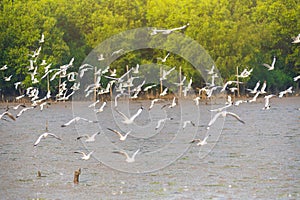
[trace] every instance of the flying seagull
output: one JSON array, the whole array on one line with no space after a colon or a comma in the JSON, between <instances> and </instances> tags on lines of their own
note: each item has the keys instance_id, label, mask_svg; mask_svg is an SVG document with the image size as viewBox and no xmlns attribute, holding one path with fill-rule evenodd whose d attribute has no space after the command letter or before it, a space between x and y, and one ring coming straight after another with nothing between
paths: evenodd
<instances>
[{"instance_id":1,"label":"flying seagull","mask_svg":"<svg viewBox=\"0 0 300 200\"><path fill-rule=\"evenodd\" d=\"M282 96L288 93L292 93L293 92L292 89L293 87L292 86L290 87L289 88L285 90L280 92L279 94L279 98L280 98L284 97Z\"/></svg>"},{"instance_id":2,"label":"flying seagull","mask_svg":"<svg viewBox=\"0 0 300 200\"><path fill-rule=\"evenodd\" d=\"M42 134L41 134L34 144L34 146L36 146L40 143L41 139L44 139L48 137L49 136L54 137L56 139L61 140L61 138L54 134L52 133L46 132Z\"/></svg>"},{"instance_id":3,"label":"flying seagull","mask_svg":"<svg viewBox=\"0 0 300 200\"><path fill-rule=\"evenodd\" d=\"M298 36L291 38L293 39L292 43L296 44L294 43L300 43L300 34L298 34Z\"/></svg>"},{"instance_id":4,"label":"flying seagull","mask_svg":"<svg viewBox=\"0 0 300 200\"><path fill-rule=\"evenodd\" d=\"M183 127L181 128L186 129L184 128L188 125L186 124L191 124L192 126L196 126L195 125L192 121L188 120L183 122Z\"/></svg>"},{"instance_id":5,"label":"flying seagull","mask_svg":"<svg viewBox=\"0 0 300 200\"><path fill-rule=\"evenodd\" d=\"M269 71L272 70L274 70L276 59L276 57L274 56L271 66L268 64L264 63L263 66L267 67Z\"/></svg>"},{"instance_id":6,"label":"flying seagull","mask_svg":"<svg viewBox=\"0 0 300 200\"><path fill-rule=\"evenodd\" d=\"M139 148L132 156L133 157L129 157L129 155L124 151L113 151L113 153L116 153L124 155L126 158L126 162L131 163L135 161L135 157L140 150Z\"/></svg>"},{"instance_id":7,"label":"flying seagull","mask_svg":"<svg viewBox=\"0 0 300 200\"><path fill-rule=\"evenodd\" d=\"M203 140L199 139L195 139L190 142L190 143L194 143L197 142L196 146L197 144L197 146L201 145L202 146L206 144L207 144L207 140L210 135L207 135Z\"/></svg>"},{"instance_id":8,"label":"flying seagull","mask_svg":"<svg viewBox=\"0 0 300 200\"><path fill-rule=\"evenodd\" d=\"M151 110L153 107L155 102L157 102L162 99L153 99L151 102L151 104L148 109L149 110Z\"/></svg>"},{"instance_id":9,"label":"flying seagull","mask_svg":"<svg viewBox=\"0 0 300 200\"><path fill-rule=\"evenodd\" d=\"M166 59L169 57L170 53L168 51L168 53L164 58L158 57L157 60L161 60L161 62L166 62Z\"/></svg>"},{"instance_id":10,"label":"flying seagull","mask_svg":"<svg viewBox=\"0 0 300 200\"><path fill-rule=\"evenodd\" d=\"M127 136L132 132L130 131L129 131L124 135L122 135L119 131L111 129L112 128L106 128L109 130L115 133L119 136L121 141L122 141L126 140Z\"/></svg>"},{"instance_id":11,"label":"flying seagull","mask_svg":"<svg viewBox=\"0 0 300 200\"><path fill-rule=\"evenodd\" d=\"M15 121L16 119L10 112L6 111L0 115L0 119L4 119L3 116L5 115L9 117L10 118Z\"/></svg>"},{"instance_id":12,"label":"flying seagull","mask_svg":"<svg viewBox=\"0 0 300 200\"><path fill-rule=\"evenodd\" d=\"M264 105L263 110L267 110L270 109L270 98L274 97L275 96L277 95L269 94L271 95L268 95L264 97L265 101L265 107Z\"/></svg>"},{"instance_id":13,"label":"flying seagull","mask_svg":"<svg viewBox=\"0 0 300 200\"><path fill-rule=\"evenodd\" d=\"M91 158L90 157L94 151L92 151L87 154L84 152L76 151L73 153L78 153L84 155L80 158L83 160L87 160Z\"/></svg>"},{"instance_id":14,"label":"flying seagull","mask_svg":"<svg viewBox=\"0 0 300 200\"><path fill-rule=\"evenodd\" d=\"M86 134L80 136L76 138L78 140L82 138L86 138L85 142L94 142L95 141L95 137L101 133L102 132L98 132L90 136Z\"/></svg>"},{"instance_id":15,"label":"flying seagull","mask_svg":"<svg viewBox=\"0 0 300 200\"><path fill-rule=\"evenodd\" d=\"M136 117L140 115L144 108L142 107L140 107L136 113L137 114L135 114L129 118L124 114L118 110L116 109L115 108L116 112L117 112L122 116L124 120L123 119L122 123L127 124L132 124L134 121Z\"/></svg>"},{"instance_id":16,"label":"flying seagull","mask_svg":"<svg viewBox=\"0 0 300 200\"><path fill-rule=\"evenodd\" d=\"M231 112L225 111L221 111L223 112L219 112L212 118L208 124L207 129L209 129L212 124L216 121L219 116L221 116L225 118L228 114L229 115L235 118L242 123L244 124L246 123L242 120L241 119L237 114Z\"/></svg>"},{"instance_id":17,"label":"flying seagull","mask_svg":"<svg viewBox=\"0 0 300 200\"><path fill-rule=\"evenodd\" d=\"M93 121L80 117L75 117L68 122L62 125L61 126L61 127L65 127L70 125L71 123L76 122L80 120L81 120L91 123L95 123L98 121Z\"/></svg>"}]
</instances>

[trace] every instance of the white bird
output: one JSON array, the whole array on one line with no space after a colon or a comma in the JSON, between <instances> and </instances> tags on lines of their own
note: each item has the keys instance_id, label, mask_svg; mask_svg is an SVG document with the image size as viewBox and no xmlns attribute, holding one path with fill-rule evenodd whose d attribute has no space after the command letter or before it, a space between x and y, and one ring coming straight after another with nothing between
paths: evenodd
<instances>
[{"instance_id":1,"label":"white bird","mask_svg":"<svg viewBox=\"0 0 300 200\"><path fill-rule=\"evenodd\" d=\"M265 80L260 90L260 91L261 94L265 94L266 93L265 88L266 90L266 84L267 86L266 82Z\"/></svg>"},{"instance_id":2,"label":"white bird","mask_svg":"<svg viewBox=\"0 0 300 200\"><path fill-rule=\"evenodd\" d=\"M161 92L159 96L165 96L167 94L168 88L167 86L163 91L162 94Z\"/></svg>"},{"instance_id":3,"label":"white bird","mask_svg":"<svg viewBox=\"0 0 300 200\"><path fill-rule=\"evenodd\" d=\"M122 141L125 141L127 137L131 132L132 131L128 131L127 133L124 134L126 135L122 135L119 131L111 129L112 128L106 128L109 130L115 133L120 137L118 138Z\"/></svg>"},{"instance_id":4,"label":"white bird","mask_svg":"<svg viewBox=\"0 0 300 200\"><path fill-rule=\"evenodd\" d=\"M260 91L258 91L253 98L248 101L248 102L252 103L250 102L255 102L259 94L260 95L261 94Z\"/></svg>"},{"instance_id":5,"label":"white bird","mask_svg":"<svg viewBox=\"0 0 300 200\"><path fill-rule=\"evenodd\" d=\"M54 137L56 139L61 140L61 138L54 134L52 133L46 132L42 134L41 134L34 144L34 146L36 146L40 143L41 139L44 139L48 137L49 136Z\"/></svg>"},{"instance_id":6,"label":"white bird","mask_svg":"<svg viewBox=\"0 0 300 200\"><path fill-rule=\"evenodd\" d=\"M212 112L220 112L229 107L232 106L232 102L231 104L228 104L222 107L210 110Z\"/></svg>"},{"instance_id":7,"label":"white bird","mask_svg":"<svg viewBox=\"0 0 300 200\"><path fill-rule=\"evenodd\" d=\"M88 107L90 108L91 107L95 107L97 103L99 103L100 100L96 100L96 101L89 105Z\"/></svg>"},{"instance_id":8,"label":"white bird","mask_svg":"<svg viewBox=\"0 0 300 200\"><path fill-rule=\"evenodd\" d=\"M226 90L227 86L233 84L234 83L239 84L243 82L235 81L227 81L224 85L220 92L222 92Z\"/></svg>"},{"instance_id":9,"label":"white bird","mask_svg":"<svg viewBox=\"0 0 300 200\"><path fill-rule=\"evenodd\" d=\"M4 80L8 82L11 80L12 76L11 74L10 76L6 77L4 77Z\"/></svg>"},{"instance_id":10,"label":"white bird","mask_svg":"<svg viewBox=\"0 0 300 200\"><path fill-rule=\"evenodd\" d=\"M95 137L101 133L102 132L98 132L90 136L87 134L82 135L76 138L78 140L82 138L86 138L85 142L94 142L95 141Z\"/></svg>"},{"instance_id":11,"label":"white bird","mask_svg":"<svg viewBox=\"0 0 300 200\"><path fill-rule=\"evenodd\" d=\"M98 109L94 110L97 112L95 113L103 112L105 105L106 107L107 102L103 102L102 106Z\"/></svg>"},{"instance_id":12,"label":"white bird","mask_svg":"<svg viewBox=\"0 0 300 200\"><path fill-rule=\"evenodd\" d=\"M262 65L268 68L268 70L274 70L276 59L276 57L274 56L271 66L268 64L265 63Z\"/></svg>"},{"instance_id":13,"label":"white bird","mask_svg":"<svg viewBox=\"0 0 300 200\"><path fill-rule=\"evenodd\" d=\"M248 101L243 100L239 100L234 103L235 106L239 106L239 104L247 102Z\"/></svg>"},{"instance_id":14,"label":"white bird","mask_svg":"<svg viewBox=\"0 0 300 200\"><path fill-rule=\"evenodd\" d=\"M7 66L8 65L5 65L1 67L0 70L2 71L8 69Z\"/></svg>"},{"instance_id":15,"label":"white bird","mask_svg":"<svg viewBox=\"0 0 300 200\"><path fill-rule=\"evenodd\" d=\"M119 54L125 50L122 49L120 49L115 51L110 55L113 56Z\"/></svg>"},{"instance_id":16,"label":"white bird","mask_svg":"<svg viewBox=\"0 0 300 200\"><path fill-rule=\"evenodd\" d=\"M158 57L157 60L161 60L161 62L166 62L166 59L169 57L170 53L168 51L168 53L164 58Z\"/></svg>"},{"instance_id":17,"label":"white bird","mask_svg":"<svg viewBox=\"0 0 300 200\"><path fill-rule=\"evenodd\" d=\"M3 116L5 116L5 115L9 117L10 118L15 121L16 119L10 112L6 111L0 115L0 119L4 119Z\"/></svg>"},{"instance_id":18,"label":"white bird","mask_svg":"<svg viewBox=\"0 0 300 200\"><path fill-rule=\"evenodd\" d=\"M44 34L42 32L41 39L40 38L39 43L44 43Z\"/></svg>"},{"instance_id":19,"label":"white bird","mask_svg":"<svg viewBox=\"0 0 300 200\"><path fill-rule=\"evenodd\" d=\"M51 104L48 102L44 102L39 105L40 107L41 112L42 111L44 107L44 106L49 105Z\"/></svg>"},{"instance_id":20,"label":"white bird","mask_svg":"<svg viewBox=\"0 0 300 200\"><path fill-rule=\"evenodd\" d=\"M156 102L160 101L162 99L153 99L151 102L150 106L149 106L148 110L151 110Z\"/></svg>"},{"instance_id":21,"label":"white bird","mask_svg":"<svg viewBox=\"0 0 300 200\"><path fill-rule=\"evenodd\" d=\"M251 92L250 93L254 94L257 93L257 90L260 85L260 79L256 84L256 85L253 90L251 89L246 89Z\"/></svg>"},{"instance_id":22,"label":"white bird","mask_svg":"<svg viewBox=\"0 0 300 200\"><path fill-rule=\"evenodd\" d=\"M235 118L242 123L244 124L246 123L242 120L241 119L237 114L231 112L225 111L221 111L223 112L218 112L210 121L208 124L207 129L209 129L211 125L215 122L218 117L221 116L225 118L228 114L229 115Z\"/></svg>"},{"instance_id":23,"label":"white bird","mask_svg":"<svg viewBox=\"0 0 300 200\"><path fill-rule=\"evenodd\" d=\"M22 108L26 107L24 103L23 104L19 104L13 107L14 110L16 110L20 107L24 107Z\"/></svg>"},{"instance_id":24,"label":"white bird","mask_svg":"<svg viewBox=\"0 0 300 200\"><path fill-rule=\"evenodd\" d=\"M116 112L118 112L123 118L123 119L122 123L127 124L132 124L137 116L139 116L143 110L143 107L140 107L136 113L137 114L135 114L129 118L124 114L118 110L116 109L115 108Z\"/></svg>"},{"instance_id":25,"label":"white bird","mask_svg":"<svg viewBox=\"0 0 300 200\"><path fill-rule=\"evenodd\" d=\"M171 29L165 29L157 30L156 28L152 29L152 31L150 35L155 35L159 33L165 34L169 34L177 30L182 30L188 27L189 25L189 23L187 23L187 24L180 27L175 28Z\"/></svg>"},{"instance_id":26,"label":"white bird","mask_svg":"<svg viewBox=\"0 0 300 200\"><path fill-rule=\"evenodd\" d=\"M203 140L199 139L195 139L190 142L190 143L194 143L197 142L196 146L197 144L197 146L201 145L202 146L206 144L207 144L207 140L210 135L207 135Z\"/></svg>"},{"instance_id":27,"label":"white bird","mask_svg":"<svg viewBox=\"0 0 300 200\"><path fill-rule=\"evenodd\" d=\"M100 54L98 57L98 61L100 61L104 60L104 58L103 54Z\"/></svg>"},{"instance_id":28,"label":"white bird","mask_svg":"<svg viewBox=\"0 0 300 200\"><path fill-rule=\"evenodd\" d=\"M291 38L293 39L292 43L296 44L294 43L300 43L300 34L298 34L298 36Z\"/></svg>"},{"instance_id":29,"label":"white bird","mask_svg":"<svg viewBox=\"0 0 300 200\"><path fill-rule=\"evenodd\" d=\"M74 153L78 153L83 155L81 158L82 160L86 160L90 159L91 156L94 151L92 151L87 154L84 152L75 151Z\"/></svg>"},{"instance_id":30,"label":"white bird","mask_svg":"<svg viewBox=\"0 0 300 200\"><path fill-rule=\"evenodd\" d=\"M195 126L195 124L190 120L185 121L183 123L183 127L181 128L185 129L187 125L188 124L192 124L190 125Z\"/></svg>"},{"instance_id":31,"label":"white bird","mask_svg":"<svg viewBox=\"0 0 300 200\"><path fill-rule=\"evenodd\" d=\"M214 74L214 70L215 66L213 64L210 70L206 70L208 73L210 75Z\"/></svg>"},{"instance_id":32,"label":"white bird","mask_svg":"<svg viewBox=\"0 0 300 200\"><path fill-rule=\"evenodd\" d=\"M197 97L192 100L195 101L196 106L200 105L199 104L200 97Z\"/></svg>"},{"instance_id":33,"label":"white bird","mask_svg":"<svg viewBox=\"0 0 300 200\"><path fill-rule=\"evenodd\" d=\"M169 108L172 108L176 106L177 105L176 102L176 97L173 97L173 99L171 105L169 105Z\"/></svg>"},{"instance_id":34,"label":"white bird","mask_svg":"<svg viewBox=\"0 0 300 200\"><path fill-rule=\"evenodd\" d=\"M147 92L150 88L151 89L157 85L155 84L147 86L146 86L143 91Z\"/></svg>"},{"instance_id":35,"label":"white bird","mask_svg":"<svg viewBox=\"0 0 300 200\"><path fill-rule=\"evenodd\" d=\"M250 76L250 75L253 70L253 68L252 68L249 70L246 69L246 68L240 73L242 74L236 76L240 78L245 78Z\"/></svg>"},{"instance_id":36,"label":"white bird","mask_svg":"<svg viewBox=\"0 0 300 200\"><path fill-rule=\"evenodd\" d=\"M263 110L267 110L270 109L270 98L275 97L273 96L277 96L272 94L270 95L268 95L264 97L265 101L265 105L263 109Z\"/></svg>"},{"instance_id":37,"label":"white bird","mask_svg":"<svg viewBox=\"0 0 300 200\"><path fill-rule=\"evenodd\" d=\"M61 126L61 127L65 127L70 125L71 123L76 122L80 120L81 120L91 123L95 123L98 121L93 121L80 117L75 117L68 122L62 125Z\"/></svg>"},{"instance_id":38,"label":"white bird","mask_svg":"<svg viewBox=\"0 0 300 200\"><path fill-rule=\"evenodd\" d=\"M27 107L22 109L16 116L16 118L20 117L25 111L35 108L35 106L31 106L33 107Z\"/></svg>"},{"instance_id":39,"label":"white bird","mask_svg":"<svg viewBox=\"0 0 300 200\"><path fill-rule=\"evenodd\" d=\"M139 65L138 63L134 69L133 67L133 72L131 73L138 74L139 72Z\"/></svg>"},{"instance_id":40,"label":"white bird","mask_svg":"<svg viewBox=\"0 0 300 200\"><path fill-rule=\"evenodd\" d=\"M300 75L297 76L292 79L295 81L295 82L299 80L300 79Z\"/></svg>"},{"instance_id":41,"label":"white bird","mask_svg":"<svg viewBox=\"0 0 300 200\"><path fill-rule=\"evenodd\" d=\"M168 71L164 70L162 72L162 78L161 76L160 80L166 80L167 79L166 76L168 76L174 69L175 71L175 67L174 67L169 70Z\"/></svg>"},{"instance_id":42,"label":"white bird","mask_svg":"<svg viewBox=\"0 0 300 200\"><path fill-rule=\"evenodd\" d=\"M135 161L135 157L138 153L140 150L139 148L132 156L133 157L129 157L129 155L124 151L113 151L113 153L116 153L124 155L126 158L126 162L131 163Z\"/></svg>"},{"instance_id":43,"label":"white bird","mask_svg":"<svg viewBox=\"0 0 300 200\"><path fill-rule=\"evenodd\" d=\"M288 93L292 93L293 92L292 89L293 87L292 86L290 87L289 88L285 90L280 92L279 94L279 98L280 98L284 97L282 96Z\"/></svg>"},{"instance_id":44,"label":"white bird","mask_svg":"<svg viewBox=\"0 0 300 200\"><path fill-rule=\"evenodd\" d=\"M184 85L184 81L186 80L186 76L184 76L182 80L178 83L174 83L175 85L180 86Z\"/></svg>"},{"instance_id":45,"label":"white bird","mask_svg":"<svg viewBox=\"0 0 300 200\"><path fill-rule=\"evenodd\" d=\"M19 82L15 82L14 84L15 86L16 91L17 90L19 85L23 82L20 81Z\"/></svg>"},{"instance_id":46,"label":"white bird","mask_svg":"<svg viewBox=\"0 0 300 200\"><path fill-rule=\"evenodd\" d=\"M47 65L46 60L42 60L42 63L40 65L42 66Z\"/></svg>"},{"instance_id":47,"label":"white bird","mask_svg":"<svg viewBox=\"0 0 300 200\"><path fill-rule=\"evenodd\" d=\"M173 120L173 118L163 118L165 119L160 119L157 123L157 127L156 125L155 130L157 130L161 125L163 123L167 120Z\"/></svg>"},{"instance_id":48,"label":"white bird","mask_svg":"<svg viewBox=\"0 0 300 200\"><path fill-rule=\"evenodd\" d=\"M24 93L23 95L18 96L17 95L16 100L22 99L21 98L25 97Z\"/></svg>"}]
</instances>

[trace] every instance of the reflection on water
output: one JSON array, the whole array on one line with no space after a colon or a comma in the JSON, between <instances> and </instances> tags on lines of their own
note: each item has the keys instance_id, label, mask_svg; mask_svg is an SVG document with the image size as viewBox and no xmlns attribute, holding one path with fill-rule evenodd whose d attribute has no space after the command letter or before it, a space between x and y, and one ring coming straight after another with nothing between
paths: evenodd
<instances>
[{"instance_id":1,"label":"reflection on water","mask_svg":"<svg viewBox=\"0 0 300 200\"><path fill-rule=\"evenodd\" d=\"M108 109L102 113L93 116L85 106L78 106L75 113L71 103L53 104L48 108L41 111L37 109L31 110L18 118L16 122L0 121L0 174L1 178L0 187L0 192L2 199L35 199L39 198L50 199L141 199L210 199L300 199L300 133L299 129L300 115L300 97L277 99L272 100L272 109L265 111L261 110L263 103L245 104L230 109L240 115L247 124L244 125L228 117L225 121L221 118L211 128L208 144L203 146L189 145L190 139L204 137L207 133L206 127L211 115L208 111L212 107L204 104L200 106L199 110L195 109L195 105L189 102L181 102L181 108L176 111L163 111L160 107L143 113L137 120L138 125L133 127L133 135L126 141L121 143L116 135L105 130L109 127L125 131L130 128L116 122L120 116L112 117L114 112ZM125 149L131 153L135 152L135 147L140 148L142 153L136 156L137 163L126 163L125 158L118 154L112 154L110 150ZM62 141L49 138L41 142L39 147L34 148L33 144L39 135L44 132L46 120L50 131L62 137ZM96 125L83 122L79 122L63 129L61 125L73 118L73 114L99 121ZM83 143L75 139L80 134L92 134L101 129L101 133L94 143ZM73 151L88 151L95 148L95 154L92 159L84 161ZM167 121L162 129L155 131L156 121L171 114L174 120ZM197 122L197 127L188 126L184 131L177 127L182 126L182 121L190 118ZM73 184L73 172L80 167L82 172L78 186ZM153 172L136 174L119 171L138 172L134 170L146 171L147 167L153 167ZM134 113L139 106L146 102L137 102L132 104L129 110ZM42 172L42 177L37 177L38 170ZM213 107L218 107L222 104L217 104ZM1 105L2 109L7 106Z\"/></svg>"}]
</instances>

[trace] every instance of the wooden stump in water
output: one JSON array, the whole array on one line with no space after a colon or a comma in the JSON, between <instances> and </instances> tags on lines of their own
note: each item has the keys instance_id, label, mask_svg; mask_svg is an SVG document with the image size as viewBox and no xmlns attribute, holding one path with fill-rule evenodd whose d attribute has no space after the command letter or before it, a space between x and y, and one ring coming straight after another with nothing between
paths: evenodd
<instances>
[{"instance_id":1,"label":"wooden stump in water","mask_svg":"<svg viewBox=\"0 0 300 200\"><path fill-rule=\"evenodd\" d=\"M38 171L37 176L37 177L41 177L41 171Z\"/></svg>"},{"instance_id":2,"label":"wooden stump in water","mask_svg":"<svg viewBox=\"0 0 300 200\"><path fill-rule=\"evenodd\" d=\"M74 172L74 178L73 182L76 184L80 183L79 182L79 176L81 173L81 168L80 168Z\"/></svg>"}]
</instances>

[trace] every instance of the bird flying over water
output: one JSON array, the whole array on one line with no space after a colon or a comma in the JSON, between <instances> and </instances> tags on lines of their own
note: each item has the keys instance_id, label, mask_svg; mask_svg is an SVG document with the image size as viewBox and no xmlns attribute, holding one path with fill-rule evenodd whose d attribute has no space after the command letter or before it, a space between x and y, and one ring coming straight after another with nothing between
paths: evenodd
<instances>
[{"instance_id":1,"label":"bird flying over water","mask_svg":"<svg viewBox=\"0 0 300 200\"><path fill-rule=\"evenodd\" d=\"M126 116L126 115L119 111L120 110L115 109L117 113L118 112L123 118L123 119L122 123L127 124L132 124L134 121L136 117L140 115L144 108L142 107L140 107L136 113L137 114L135 114L132 116L130 118Z\"/></svg>"},{"instance_id":2,"label":"bird flying over water","mask_svg":"<svg viewBox=\"0 0 300 200\"><path fill-rule=\"evenodd\" d=\"M134 153L131 157L124 151L113 151L113 153L117 153L125 156L126 158L126 162L131 163L135 161L135 157L138 153L140 150L141 149L139 149L135 152Z\"/></svg>"},{"instance_id":3,"label":"bird flying over water","mask_svg":"<svg viewBox=\"0 0 300 200\"><path fill-rule=\"evenodd\" d=\"M78 140L82 138L86 138L85 142L94 142L95 141L95 137L101 133L102 132L98 132L90 136L87 134L82 135L76 138Z\"/></svg>"},{"instance_id":4,"label":"bird flying over water","mask_svg":"<svg viewBox=\"0 0 300 200\"><path fill-rule=\"evenodd\" d=\"M269 71L272 70L274 70L276 59L275 55L273 58L273 60L271 66L268 64L264 63L263 66L267 67Z\"/></svg>"},{"instance_id":5,"label":"bird flying over water","mask_svg":"<svg viewBox=\"0 0 300 200\"><path fill-rule=\"evenodd\" d=\"M235 118L242 123L245 124L245 122L236 114L231 112L225 111L221 111L223 112L218 112L210 121L208 124L207 129L209 129L212 124L216 122L214 121L218 120L216 119L221 116L225 118L225 117L229 115L230 116L234 117Z\"/></svg>"},{"instance_id":6,"label":"bird flying over water","mask_svg":"<svg viewBox=\"0 0 300 200\"><path fill-rule=\"evenodd\" d=\"M125 132L125 135L121 134L119 131L111 129L112 128L106 128L109 130L115 133L119 136L120 140L122 141L126 140L127 136L132 132L130 131L129 130L126 134Z\"/></svg>"},{"instance_id":7,"label":"bird flying over water","mask_svg":"<svg viewBox=\"0 0 300 200\"><path fill-rule=\"evenodd\" d=\"M36 146L40 143L41 139L45 139L49 136L50 136L56 139L61 140L61 138L54 134L52 133L46 132L42 134L41 134L34 144L34 146Z\"/></svg>"}]
</instances>

